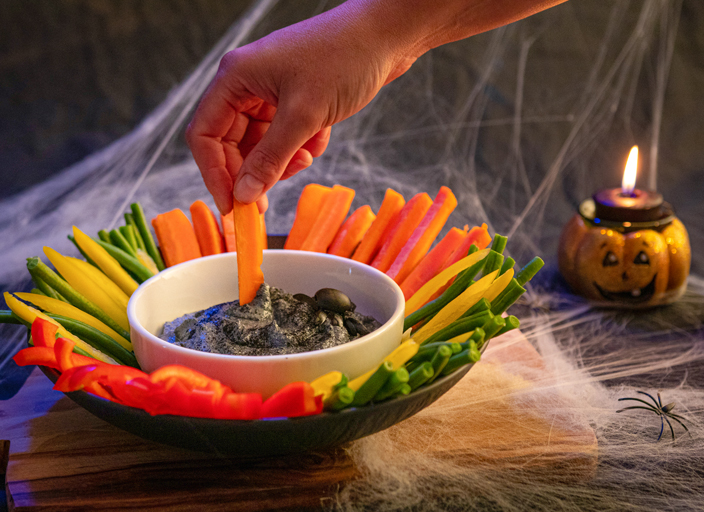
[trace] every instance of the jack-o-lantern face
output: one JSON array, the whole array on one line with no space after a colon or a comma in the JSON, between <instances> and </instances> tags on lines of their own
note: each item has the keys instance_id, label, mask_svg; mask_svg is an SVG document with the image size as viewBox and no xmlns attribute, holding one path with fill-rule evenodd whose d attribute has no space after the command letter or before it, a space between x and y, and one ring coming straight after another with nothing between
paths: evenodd
<instances>
[{"instance_id":1,"label":"jack-o-lantern face","mask_svg":"<svg viewBox=\"0 0 704 512\"><path fill-rule=\"evenodd\" d=\"M666 302L683 292L689 267L689 244L684 227L676 218L671 230L662 233L649 229L645 229L623 234L612 229L588 226L578 214L566 226L560 241L559 263L562 274L574 290L588 298L599 301L607 301L624 305L648 305ZM673 236L672 230L676 230L677 236Z\"/></svg>"}]
</instances>

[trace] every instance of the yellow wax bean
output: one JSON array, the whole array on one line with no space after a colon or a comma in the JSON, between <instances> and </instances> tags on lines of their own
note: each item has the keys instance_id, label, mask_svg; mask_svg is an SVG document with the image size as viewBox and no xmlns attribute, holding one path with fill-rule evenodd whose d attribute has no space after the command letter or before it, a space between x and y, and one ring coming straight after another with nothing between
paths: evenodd
<instances>
[{"instance_id":1,"label":"yellow wax bean","mask_svg":"<svg viewBox=\"0 0 704 512\"><path fill-rule=\"evenodd\" d=\"M465 257L439 273L425 284L411 297L406 301L405 308L405 315L407 316L417 310L422 306L454 276L485 258L489 253L490 249L483 249Z\"/></svg>"},{"instance_id":2,"label":"yellow wax bean","mask_svg":"<svg viewBox=\"0 0 704 512\"><path fill-rule=\"evenodd\" d=\"M471 337L474 332L473 330L469 332L461 334L446 341L448 342L445 343L456 343L460 344L466 341Z\"/></svg>"},{"instance_id":3,"label":"yellow wax bean","mask_svg":"<svg viewBox=\"0 0 704 512\"><path fill-rule=\"evenodd\" d=\"M311 384L315 392L315 396L319 395L323 395L323 401L330 397L332 395L334 387L339 384L343 377L342 372L336 371L332 371L312 381Z\"/></svg>"},{"instance_id":4,"label":"yellow wax bean","mask_svg":"<svg viewBox=\"0 0 704 512\"><path fill-rule=\"evenodd\" d=\"M62 255L49 247L44 247L44 252L54 266L64 279L79 293L92 302L99 308L118 325L129 332L129 323L126 312L126 309L119 306L100 288L91 280L77 267L72 262Z\"/></svg>"},{"instance_id":5,"label":"yellow wax bean","mask_svg":"<svg viewBox=\"0 0 704 512\"><path fill-rule=\"evenodd\" d=\"M392 365L392 371L395 371L402 367L406 362L416 355L419 349L418 343L411 339L402 343L387 356L384 359L381 363L371 370L348 383L347 386L356 392L374 373L383 362L390 362Z\"/></svg>"},{"instance_id":6,"label":"yellow wax bean","mask_svg":"<svg viewBox=\"0 0 704 512\"><path fill-rule=\"evenodd\" d=\"M13 294L26 302L29 302L47 312L76 320L84 323L102 332L110 337L127 350L134 351L131 342L121 336L108 326L91 315L65 302L38 294L20 292Z\"/></svg>"},{"instance_id":7,"label":"yellow wax bean","mask_svg":"<svg viewBox=\"0 0 704 512\"><path fill-rule=\"evenodd\" d=\"M87 343L72 334L57 322L38 310L25 304L6 291L4 297L7 306L20 318L31 324L37 318L41 318L57 326L57 334L61 337L66 338L74 342L76 346L83 350L92 357L103 362L111 364L118 364L114 359L96 349Z\"/></svg>"},{"instance_id":8,"label":"yellow wax bean","mask_svg":"<svg viewBox=\"0 0 704 512\"><path fill-rule=\"evenodd\" d=\"M140 248L136 248L136 256L139 262L155 275L160 272L156 264L149 254L144 250Z\"/></svg>"},{"instance_id":9,"label":"yellow wax bean","mask_svg":"<svg viewBox=\"0 0 704 512\"><path fill-rule=\"evenodd\" d=\"M511 281L514 275L514 270L515 269L511 268L503 274L496 279L487 290L482 298L486 298L490 302L494 300L506 287Z\"/></svg>"},{"instance_id":10,"label":"yellow wax bean","mask_svg":"<svg viewBox=\"0 0 704 512\"><path fill-rule=\"evenodd\" d=\"M87 262L76 258L66 257L69 260L90 278L93 282L110 296L116 304L126 310L129 299L128 295L99 269Z\"/></svg>"},{"instance_id":11,"label":"yellow wax bean","mask_svg":"<svg viewBox=\"0 0 704 512\"><path fill-rule=\"evenodd\" d=\"M414 334L412 338L419 344L436 332L448 326L457 319L480 299L481 299L495 279L500 270L496 270L477 281L469 287L441 310L429 321Z\"/></svg>"},{"instance_id":12,"label":"yellow wax bean","mask_svg":"<svg viewBox=\"0 0 704 512\"><path fill-rule=\"evenodd\" d=\"M73 232L76 242L92 261L113 281L129 296L137 289L138 284L120 265L107 251L79 229L73 225Z\"/></svg>"}]
</instances>

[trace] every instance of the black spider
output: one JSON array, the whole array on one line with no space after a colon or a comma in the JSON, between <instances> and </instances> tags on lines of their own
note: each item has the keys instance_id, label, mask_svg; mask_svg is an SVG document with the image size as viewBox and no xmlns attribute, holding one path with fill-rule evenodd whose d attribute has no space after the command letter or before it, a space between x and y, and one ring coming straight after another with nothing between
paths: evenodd
<instances>
[{"instance_id":1,"label":"black spider","mask_svg":"<svg viewBox=\"0 0 704 512\"><path fill-rule=\"evenodd\" d=\"M683 427L691 437L688 429L682 420L686 420L685 418L671 412L675 408L675 403L670 403L664 406L663 407L660 392L657 393L657 401L651 394L641 391L636 391L639 393L645 395L651 399L655 405L651 405L650 403L638 398L619 398L618 401L631 400L643 403L646 406L631 406L615 411L618 413L631 409L644 409L656 413L661 419L661 429L657 441L661 439L664 429L664 422L666 421L670 429L673 442L675 438L674 430L670 421L669 418L673 419Z\"/></svg>"}]
</instances>

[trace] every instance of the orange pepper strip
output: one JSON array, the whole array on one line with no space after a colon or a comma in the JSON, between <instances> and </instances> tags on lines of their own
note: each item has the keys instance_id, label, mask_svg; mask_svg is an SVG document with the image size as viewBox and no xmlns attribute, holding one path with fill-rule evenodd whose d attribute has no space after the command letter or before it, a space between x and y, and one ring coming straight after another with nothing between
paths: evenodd
<instances>
[{"instance_id":1,"label":"orange pepper strip","mask_svg":"<svg viewBox=\"0 0 704 512\"><path fill-rule=\"evenodd\" d=\"M447 260L466 237L467 231L456 228L452 228L434 248L429 252L425 256L415 268L400 285L406 301L423 285L429 280L440 272Z\"/></svg>"},{"instance_id":2,"label":"orange pepper strip","mask_svg":"<svg viewBox=\"0 0 704 512\"><path fill-rule=\"evenodd\" d=\"M261 269L263 258L260 230L261 223L256 203L246 205L235 200L233 206L234 221L236 237L239 292L239 300L241 305L251 302L255 297L264 279Z\"/></svg>"},{"instance_id":3,"label":"orange pepper strip","mask_svg":"<svg viewBox=\"0 0 704 512\"><path fill-rule=\"evenodd\" d=\"M405 279L423 258L444 226L450 215L457 205L457 201L453 193L448 187L442 186L439 191L432 205L428 210L423 218L386 273L399 284Z\"/></svg>"},{"instance_id":4,"label":"orange pepper strip","mask_svg":"<svg viewBox=\"0 0 704 512\"><path fill-rule=\"evenodd\" d=\"M327 195L318 215L308 235L300 248L301 250L317 252L326 252L346 217L355 195L355 191L349 188L338 185L334 185L331 193Z\"/></svg>"},{"instance_id":5,"label":"orange pepper strip","mask_svg":"<svg viewBox=\"0 0 704 512\"><path fill-rule=\"evenodd\" d=\"M375 268L383 272L387 272L413 233L416 228L421 222L426 213L433 203L433 201L427 193L419 193L414 196L403 208L399 214L398 220L391 232L371 264Z\"/></svg>"},{"instance_id":6,"label":"orange pepper strip","mask_svg":"<svg viewBox=\"0 0 704 512\"><path fill-rule=\"evenodd\" d=\"M332 189L318 184L308 184L303 190L299 198L294 222L283 248L295 250L300 249L309 234L314 223L326 198L332 191Z\"/></svg>"},{"instance_id":7,"label":"orange pepper strip","mask_svg":"<svg viewBox=\"0 0 704 512\"><path fill-rule=\"evenodd\" d=\"M180 209L175 209L170 211L156 216L152 222L166 266L170 267L180 263L201 257L201 253L195 233L190 221Z\"/></svg>"},{"instance_id":8,"label":"orange pepper strip","mask_svg":"<svg viewBox=\"0 0 704 512\"><path fill-rule=\"evenodd\" d=\"M202 200L196 200L190 207L191 218L193 223L194 230L201 254L206 256L225 252L223 238L217 221L214 215L208 206Z\"/></svg>"},{"instance_id":9,"label":"orange pepper strip","mask_svg":"<svg viewBox=\"0 0 704 512\"><path fill-rule=\"evenodd\" d=\"M371 264L376 255L398 220L399 215L405 204L405 200L401 194L389 188L386 192L380 208L376 218L369 229L365 234L360 244L354 252L352 259L367 264Z\"/></svg>"},{"instance_id":10,"label":"orange pepper strip","mask_svg":"<svg viewBox=\"0 0 704 512\"><path fill-rule=\"evenodd\" d=\"M364 205L356 210L345 222L339 230L327 252L331 254L344 257L349 258L363 237L374 221L376 217L371 209L369 205Z\"/></svg>"},{"instance_id":11,"label":"orange pepper strip","mask_svg":"<svg viewBox=\"0 0 704 512\"><path fill-rule=\"evenodd\" d=\"M229 252L236 252L236 239L234 223L234 218L231 210L227 215L221 215L221 221L222 225L226 251Z\"/></svg>"}]
</instances>

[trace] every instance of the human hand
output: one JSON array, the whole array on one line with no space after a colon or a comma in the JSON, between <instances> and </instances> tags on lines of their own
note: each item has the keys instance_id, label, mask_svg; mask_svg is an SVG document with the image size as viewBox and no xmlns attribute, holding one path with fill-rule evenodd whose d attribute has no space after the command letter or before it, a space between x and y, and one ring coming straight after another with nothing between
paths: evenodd
<instances>
[{"instance_id":1,"label":"human hand","mask_svg":"<svg viewBox=\"0 0 704 512\"><path fill-rule=\"evenodd\" d=\"M223 58L216 76L203 97L187 130L187 140L205 183L220 211L227 214L232 208L233 191L238 201L248 203L258 200L260 211L266 210L266 191L279 180L288 178L311 165L313 158L321 155L327 147L332 125L356 113L374 97L381 87L406 71L417 56L412 47L403 43L401 38L382 37L373 11L349 2L333 10L273 33L262 39L228 53Z\"/></svg>"}]
</instances>

